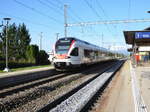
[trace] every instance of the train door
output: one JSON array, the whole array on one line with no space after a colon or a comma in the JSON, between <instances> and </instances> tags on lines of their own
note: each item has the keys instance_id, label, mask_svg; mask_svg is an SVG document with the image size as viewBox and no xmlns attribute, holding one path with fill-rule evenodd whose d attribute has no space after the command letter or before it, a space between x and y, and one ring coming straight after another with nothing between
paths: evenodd
<instances>
[{"instance_id":1,"label":"train door","mask_svg":"<svg viewBox=\"0 0 150 112\"><path fill-rule=\"evenodd\" d=\"M79 52L79 59L81 64L84 63L84 51L83 47L80 46L79 49L80 47Z\"/></svg>"},{"instance_id":2,"label":"train door","mask_svg":"<svg viewBox=\"0 0 150 112\"><path fill-rule=\"evenodd\" d=\"M80 64L81 62L80 61L79 48L80 47L77 47L73 48L70 54L72 63L75 64Z\"/></svg>"}]
</instances>

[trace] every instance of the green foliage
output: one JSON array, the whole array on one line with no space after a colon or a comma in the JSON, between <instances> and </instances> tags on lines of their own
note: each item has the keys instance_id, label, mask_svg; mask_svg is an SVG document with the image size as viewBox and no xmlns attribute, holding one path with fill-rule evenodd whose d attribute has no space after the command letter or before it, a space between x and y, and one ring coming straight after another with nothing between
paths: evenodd
<instances>
[{"instance_id":1,"label":"green foliage","mask_svg":"<svg viewBox=\"0 0 150 112\"><path fill-rule=\"evenodd\" d=\"M24 23L23 24L19 24L18 27L14 22L13 24L9 25L7 29L8 39L8 58L9 66L10 68L21 67L21 63L24 66L39 64L48 64L48 56L45 51L39 51L39 49L37 45L30 45L30 42L31 40L29 32ZM0 34L0 67L2 70L5 66L5 58L6 40L6 27L3 27L2 32Z\"/></svg>"},{"instance_id":2,"label":"green foliage","mask_svg":"<svg viewBox=\"0 0 150 112\"><path fill-rule=\"evenodd\" d=\"M8 66L9 64L9 68L13 69L11 68L17 68L26 67L33 66L35 64L24 62L19 62L9 61ZM0 61L0 70L4 70L5 66L5 61Z\"/></svg>"},{"instance_id":3,"label":"green foliage","mask_svg":"<svg viewBox=\"0 0 150 112\"><path fill-rule=\"evenodd\" d=\"M40 50L39 54L38 55L38 64L42 65L45 64L49 64L48 58L48 54L43 50Z\"/></svg>"},{"instance_id":4,"label":"green foliage","mask_svg":"<svg viewBox=\"0 0 150 112\"><path fill-rule=\"evenodd\" d=\"M26 55L26 59L27 59L29 63L37 64L38 63L38 59L39 49L37 45L29 45L28 47L27 45Z\"/></svg>"},{"instance_id":5,"label":"green foliage","mask_svg":"<svg viewBox=\"0 0 150 112\"><path fill-rule=\"evenodd\" d=\"M40 65L49 64L48 58L48 54L43 50L38 51L40 50L39 49L37 45L31 45L27 47L26 54L26 58L28 61L28 63L36 64Z\"/></svg>"},{"instance_id":6,"label":"green foliage","mask_svg":"<svg viewBox=\"0 0 150 112\"><path fill-rule=\"evenodd\" d=\"M31 41L29 32L26 27L25 24L21 24L18 26L17 27L15 23L13 24L8 26L7 35L8 33L8 58L10 62L10 60L13 61L20 61L25 60L25 52L27 48L27 47L30 43L30 41ZM0 36L0 57L4 58L5 57L5 53L6 39L6 27L4 27Z\"/></svg>"},{"instance_id":7,"label":"green foliage","mask_svg":"<svg viewBox=\"0 0 150 112\"><path fill-rule=\"evenodd\" d=\"M31 39L30 38L29 32L26 28L25 24L21 24L23 25L19 25L17 35L17 42L18 40L17 44L18 42L18 47L22 49L19 51L19 56L23 58L25 58L25 54L27 47L30 43Z\"/></svg>"}]
</instances>

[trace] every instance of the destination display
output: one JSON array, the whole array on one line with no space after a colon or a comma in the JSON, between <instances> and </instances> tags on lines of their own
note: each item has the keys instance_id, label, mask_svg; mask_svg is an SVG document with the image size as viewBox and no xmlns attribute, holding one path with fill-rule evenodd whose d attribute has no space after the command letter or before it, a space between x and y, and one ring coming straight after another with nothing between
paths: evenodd
<instances>
[{"instance_id":1,"label":"destination display","mask_svg":"<svg viewBox=\"0 0 150 112\"><path fill-rule=\"evenodd\" d=\"M61 46L63 45L59 46L57 46L57 49L62 50L71 48L70 47L70 45Z\"/></svg>"},{"instance_id":2,"label":"destination display","mask_svg":"<svg viewBox=\"0 0 150 112\"><path fill-rule=\"evenodd\" d=\"M150 32L135 32L135 39L150 39Z\"/></svg>"},{"instance_id":3,"label":"destination display","mask_svg":"<svg viewBox=\"0 0 150 112\"><path fill-rule=\"evenodd\" d=\"M61 43L68 43L72 40L60 40Z\"/></svg>"}]
</instances>

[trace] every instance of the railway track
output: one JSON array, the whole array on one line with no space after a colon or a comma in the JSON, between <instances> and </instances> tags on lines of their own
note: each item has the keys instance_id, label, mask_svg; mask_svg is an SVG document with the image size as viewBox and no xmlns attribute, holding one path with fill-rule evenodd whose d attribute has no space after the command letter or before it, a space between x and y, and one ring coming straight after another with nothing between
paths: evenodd
<instances>
[{"instance_id":1,"label":"railway track","mask_svg":"<svg viewBox=\"0 0 150 112\"><path fill-rule=\"evenodd\" d=\"M11 88L0 90L0 97L1 95L0 102L0 110L4 111L2 112L11 111L13 112L18 111L26 112L29 111L38 111L36 110L42 111L45 107L44 105L48 104L53 104L58 103L59 100L61 102L65 95L66 95L71 91L75 91L75 87L76 88L80 89L96 77L97 77L97 73L101 71L101 72L109 65L114 63L116 62L109 62L102 64L99 66L89 68L91 69L85 70L84 70L80 73L75 72L70 73L66 73L58 74L55 76L50 77L35 81L25 84L16 86ZM54 107L53 105L51 108ZM72 94L74 93L72 92L71 92ZM102 69L97 69L100 68Z\"/></svg>"},{"instance_id":2,"label":"railway track","mask_svg":"<svg viewBox=\"0 0 150 112\"><path fill-rule=\"evenodd\" d=\"M57 72L54 74L52 74L48 77L36 80L31 81L31 82L24 83L20 83L17 85L12 86L14 87L10 87L0 90L0 98L2 98L12 94L20 91L24 91L25 89L29 89L39 85L41 85L48 82L57 80L58 79L65 77L69 75L74 75L69 73L58 74Z\"/></svg>"},{"instance_id":3,"label":"railway track","mask_svg":"<svg viewBox=\"0 0 150 112\"><path fill-rule=\"evenodd\" d=\"M103 86L107 85L109 80L113 75L121 66L123 63L123 61L122 61L110 66L96 76L92 78L86 82L85 82L72 90L60 98L49 104L43 107L39 110L37 111L42 112L65 112L73 112L86 111L83 109L90 108L85 106L88 104L88 105L90 104L89 102L98 91L102 89Z\"/></svg>"},{"instance_id":4,"label":"railway track","mask_svg":"<svg viewBox=\"0 0 150 112\"><path fill-rule=\"evenodd\" d=\"M25 89L29 89L35 86L41 85L48 82L57 80L57 79L65 77L69 75L72 75L80 72L84 72L85 67L84 69L83 69L79 71L80 70L75 71L63 72L64 73L52 70L52 72L47 74L50 74L43 77L35 79L33 78L32 80L24 82L25 81L15 84L10 85L12 86L5 86L0 88L0 98L1 98L5 97L14 93L16 93L20 91L24 91Z\"/></svg>"}]
</instances>

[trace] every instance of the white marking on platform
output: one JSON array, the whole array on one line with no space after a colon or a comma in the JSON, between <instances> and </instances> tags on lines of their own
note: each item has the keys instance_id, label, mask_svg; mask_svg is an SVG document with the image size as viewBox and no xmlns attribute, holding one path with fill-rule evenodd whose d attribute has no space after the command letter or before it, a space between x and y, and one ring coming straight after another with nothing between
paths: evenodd
<instances>
[{"instance_id":1,"label":"white marking on platform","mask_svg":"<svg viewBox=\"0 0 150 112\"><path fill-rule=\"evenodd\" d=\"M147 108L145 104L142 96L140 90L138 86L137 80L135 76L135 70L132 66L130 61L130 69L131 73L132 87L132 91L134 99L135 108L135 112L148 112L147 109Z\"/></svg>"},{"instance_id":2,"label":"white marking on platform","mask_svg":"<svg viewBox=\"0 0 150 112\"><path fill-rule=\"evenodd\" d=\"M150 69L150 67L139 67L142 68Z\"/></svg>"}]
</instances>

